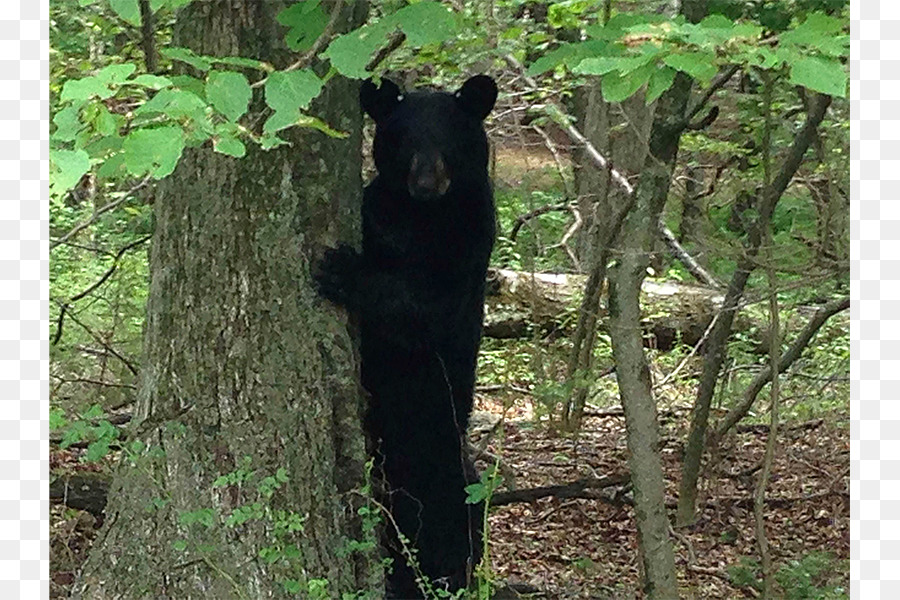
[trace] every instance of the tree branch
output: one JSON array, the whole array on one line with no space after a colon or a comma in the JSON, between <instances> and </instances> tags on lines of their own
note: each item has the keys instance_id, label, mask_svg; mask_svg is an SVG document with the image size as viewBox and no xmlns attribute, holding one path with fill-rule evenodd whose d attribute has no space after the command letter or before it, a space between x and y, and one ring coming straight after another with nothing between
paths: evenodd
<instances>
[{"instance_id":1,"label":"tree branch","mask_svg":"<svg viewBox=\"0 0 900 600\"><path fill-rule=\"evenodd\" d=\"M138 375L138 369L133 363L113 348L90 328L73 315L71 313L69 318L83 329L98 343L108 352L113 356L117 358L130 370L134 376ZM61 310L66 310L69 306L57 300L55 301L61 306Z\"/></svg>"},{"instance_id":2,"label":"tree branch","mask_svg":"<svg viewBox=\"0 0 900 600\"><path fill-rule=\"evenodd\" d=\"M72 304L85 297L105 283L117 268L118 262L127 251L153 238L149 235L123 247L114 257L113 263L107 271L94 283L80 293L72 297L66 302L60 302L60 313L57 323L57 331L52 341L52 345L56 345L61 339L65 314Z\"/></svg>"},{"instance_id":3,"label":"tree branch","mask_svg":"<svg viewBox=\"0 0 900 600\"><path fill-rule=\"evenodd\" d=\"M696 279L705 284L719 289L723 286L709 273L683 248L674 235L665 225L661 220L658 225L660 236L673 255L679 260Z\"/></svg>"},{"instance_id":4,"label":"tree branch","mask_svg":"<svg viewBox=\"0 0 900 600\"><path fill-rule=\"evenodd\" d=\"M536 217L550 212L559 211L566 211L570 209L571 205L567 203L561 204L547 205L537 208L521 215L517 218L510 231L509 239L514 242L521 228L530 220Z\"/></svg>"},{"instance_id":5,"label":"tree branch","mask_svg":"<svg viewBox=\"0 0 900 600\"><path fill-rule=\"evenodd\" d=\"M733 65L726 69L713 81L708 89L702 94L693 107L688 110L684 123L685 128L702 110L715 93L725 85L737 72L741 66Z\"/></svg>"},{"instance_id":6,"label":"tree branch","mask_svg":"<svg viewBox=\"0 0 900 600\"><path fill-rule=\"evenodd\" d=\"M800 357L811 341L828 319L836 314L850 308L850 297L845 297L830 302L818 310L810 320L789 348L781 357L778 364L778 372L784 373ZM719 424L714 433L713 440L719 440L748 413L759 393L772 377L772 368L769 364L765 369L759 372L746 390L740 403L729 411Z\"/></svg>"},{"instance_id":7,"label":"tree branch","mask_svg":"<svg viewBox=\"0 0 900 600\"><path fill-rule=\"evenodd\" d=\"M132 197L138 191L147 185L151 181L151 176L147 176L141 182L134 186L123 194L122 198L107 204L96 210L90 218L75 227L61 237L50 241L50 248L51 251L56 247L66 242L72 237L95 222L101 215L116 208Z\"/></svg>"}]
</instances>

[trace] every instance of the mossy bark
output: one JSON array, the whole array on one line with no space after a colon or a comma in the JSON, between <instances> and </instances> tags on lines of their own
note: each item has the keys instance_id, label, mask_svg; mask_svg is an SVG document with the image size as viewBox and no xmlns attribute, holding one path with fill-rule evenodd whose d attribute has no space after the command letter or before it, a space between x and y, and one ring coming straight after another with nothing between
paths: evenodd
<instances>
[{"instance_id":1,"label":"mossy bark","mask_svg":"<svg viewBox=\"0 0 900 600\"><path fill-rule=\"evenodd\" d=\"M76 595L85 598L286 598L285 583L299 585L304 598L310 585L325 585L328 598L359 589L379 589L380 573L371 550L340 558L348 540L363 537L356 512L366 456L360 418L363 401L356 374L356 351L344 314L318 299L310 284L310 268L324 245L359 240L358 210L361 199L361 121L356 84L338 77L330 81L312 112L351 136L341 141L311 130L284 132L292 144L265 152L248 144L248 154L240 160L214 153L208 146L187 151L173 175L160 184L156 200L144 358L133 435L146 445L133 460L124 460L116 474L102 530L84 570ZM233 0L193 3L179 14L173 43L207 55L255 57L285 68L294 57L283 46L284 29L274 19L288 1ZM344 3L337 31L350 29L364 19L366 3ZM245 466L258 474L243 483L214 487L216 479ZM274 475L282 467L286 482L270 496L257 487L262 477ZM226 519L258 502L256 516L237 526ZM290 547L300 552L269 564L259 555ZM303 520L302 532L278 533L277 527L293 517ZM260 89L251 110L262 110Z\"/></svg>"}]
</instances>

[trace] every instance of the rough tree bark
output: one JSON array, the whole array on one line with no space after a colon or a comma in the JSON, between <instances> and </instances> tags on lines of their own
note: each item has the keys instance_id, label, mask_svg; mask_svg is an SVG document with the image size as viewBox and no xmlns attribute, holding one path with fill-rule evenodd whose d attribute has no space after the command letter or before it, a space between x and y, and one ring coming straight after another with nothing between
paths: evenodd
<instances>
[{"instance_id":1,"label":"rough tree bark","mask_svg":"<svg viewBox=\"0 0 900 600\"><path fill-rule=\"evenodd\" d=\"M771 218L776 205L802 162L831 101L830 96L818 95L812 100L806 123L796 135L779 172L770 185L763 190L757 207L758 219L749 230L743 256L739 258L737 267L728 286L724 305L710 336L686 447L676 519L678 526L688 525L694 521L697 489L702 456L705 445L710 407L718 378L723 362L734 319L747 282L756 265L756 258L762 242L762 230Z\"/></svg>"},{"instance_id":2,"label":"rough tree bark","mask_svg":"<svg viewBox=\"0 0 900 600\"><path fill-rule=\"evenodd\" d=\"M144 443L133 463L125 460L117 471L106 512L106 521L75 590L79 598L290 598L284 583L292 580L306 598L312 585L325 586L328 598L361 589L378 589L381 574L371 551L341 555L349 540L362 538L356 510L366 452L359 418L363 401L354 371L355 347L341 314L317 298L310 285L310 264L323 245L358 238L356 216L361 198L361 123L356 84L336 76L328 85L313 110L330 124L352 135L340 141L309 130L285 134L294 145L265 152L249 144L247 156L239 160L213 153L209 146L187 151L174 174L160 184L156 202L144 360L133 438ZM235 0L228 2L195 2L179 13L173 43L206 55L255 57L285 68L292 58L283 45L284 30L274 20L287 1ZM365 18L366 3L349 1L342 9L337 28L344 31ZM242 483L213 486L217 478L245 467L258 475ZM280 467L286 481L269 498L258 486L259 478L276 474ZM224 520L259 501L262 513L235 527ZM261 561L260 552L293 550L276 562ZM302 531L283 531L291 523L302 522Z\"/></svg>"}]
</instances>

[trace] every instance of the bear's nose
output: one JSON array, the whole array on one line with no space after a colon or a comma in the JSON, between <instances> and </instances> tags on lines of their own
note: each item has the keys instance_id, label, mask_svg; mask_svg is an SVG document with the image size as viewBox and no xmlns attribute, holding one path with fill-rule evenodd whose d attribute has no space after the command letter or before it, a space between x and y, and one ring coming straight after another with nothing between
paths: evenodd
<instances>
[{"instance_id":1,"label":"bear's nose","mask_svg":"<svg viewBox=\"0 0 900 600\"><path fill-rule=\"evenodd\" d=\"M410 196L417 199L432 200L443 196L449 189L451 182L447 167L439 152L415 152L411 160L408 181L408 189Z\"/></svg>"}]
</instances>

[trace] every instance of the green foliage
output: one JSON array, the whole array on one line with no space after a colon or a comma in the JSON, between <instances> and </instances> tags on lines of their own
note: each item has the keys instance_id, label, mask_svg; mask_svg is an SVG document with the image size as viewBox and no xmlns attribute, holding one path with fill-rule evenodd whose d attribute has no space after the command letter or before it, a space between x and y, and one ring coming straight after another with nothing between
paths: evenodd
<instances>
[{"instance_id":1,"label":"green foliage","mask_svg":"<svg viewBox=\"0 0 900 600\"><path fill-rule=\"evenodd\" d=\"M247 112L252 96L252 91L245 75L234 72L222 72L216 71L209 74L206 85L206 91L207 97L212 106L232 122L236 121Z\"/></svg>"},{"instance_id":2,"label":"green foliage","mask_svg":"<svg viewBox=\"0 0 900 600\"><path fill-rule=\"evenodd\" d=\"M62 431L62 439L60 443L60 448L64 449L81 442L88 442L86 451L80 460L90 463L97 462L103 459L110 452L110 445L117 441L119 437L119 430L107 420L102 418L105 414L100 404L94 404L71 421L66 419L64 410L57 408L51 410L50 419L50 431Z\"/></svg>"},{"instance_id":3,"label":"green foliage","mask_svg":"<svg viewBox=\"0 0 900 600\"><path fill-rule=\"evenodd\" d=\"M325 29L330 17L323 11L319 0L306 0L296 3L281 11L276 18L279 23L290 28L284 37L289 48L295 52L304 52L309 50Z\"/></svg>"},{"instance_id":4,"label":"green foliage","mask_svg":"<svg viewBox=\"0 0 900 600\"><path fill-rule=\"evenodd\" d=\"M848 37L844 32L847 21L818 12L812 12L780 37L778 46L773 50L763 35L765 25L739 21L715 13L697 24L688 23L681 17L662 19L658 15L618 14L605 25L597 24L584 28L590 40L562 44L534 61L527 71L533 76L562 66L576 74L601 76L604 98L609 102L621 102L647 86L646 102L654 101L675 82L672 70L683 72L703 86L708 86L721 68L730 65L768 70L780 75L786 65L790 67L789 79L794 84L838 97L846 97L847 77L844 62L848 55Z\"/></svg>"},{"instance_id":5,"label":"green foliage","mask_svg":"<svg viewBox=\"0 0 900 600\"><path fill-rule=\"evenodd\" d=\"M323 55L331 61L332 67L345 76L355 78L363 78L369 75L366 67L375 51L387 44L387 35L398 30L405 34L408 43L414 46L423 46L440 43L449 40L459 29L457 18L449 9L438 2L425 0L410 5L376 22L367 24L353 31L338 37L330 43Z\"/></svg>"},{"instance_id":6,"label":"green foliage","mask_svg":"<svg viewBox=\"0 0 900 600\"><path fill-rule=\"evenodd\" d=\"M130 25L136 26L140 26L141 20L140 10L138 0L109 0L110 7L117 15Z\"/></svg>"},{"instance_id":7,"label":"green foliage","mask_svg":"<svg viewBox=\"0 0 900 600\"><path fill-rule=\"evenodd\" d=\"M471 504L476 504L482 502L488 502L493 493L503 484L503 477L498 473L498 468L494 465L483 471L480 477L480 482L468 485L464 488L467 494L466 503Z\"/></svg>"},{"instance_id":8,"label":"green foliage","mask_svg":"<svg viewBox=\"0 0 900 600\"><path fill-rule=\"evenodd\" d=\"M815 551L805 555L799 560L792 560L781 566L775 574L775 578L783 593L784 600L837 600L849 598L848 591L839 580L839 573L846 572L846 567L827 552ZM738 586L762 590L761 569L758 561L742 556L739 563L728 568L730 578Z\"/></svg>"}]
</instances>

